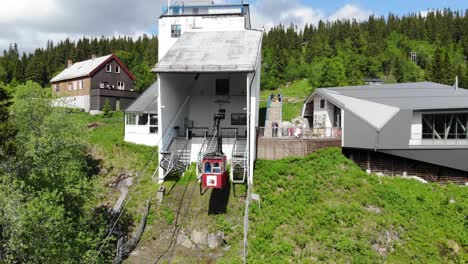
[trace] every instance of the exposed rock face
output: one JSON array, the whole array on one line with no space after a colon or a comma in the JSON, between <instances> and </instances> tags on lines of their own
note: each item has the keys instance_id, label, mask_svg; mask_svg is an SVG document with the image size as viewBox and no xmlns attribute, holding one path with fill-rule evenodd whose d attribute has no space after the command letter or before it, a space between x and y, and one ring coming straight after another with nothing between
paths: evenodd
<instances>
[{"instance_id":1,"label":"exposed rock face","mask_svg":"<svg viewBox=\"0 0 468 264\"><path fill-rule=\"evenodd\" d=\"M204 232L200 232L196 230L193 230L191 234L191 238L192 242L200 246L207 246L208 244L208 234Z\"/></svg>"},{"instance_id":2,"label":"exposed rock face","mask_svg":"<svg viewBox=\"0 0 468 264\"><path fill-rule=\"evenodd\" d=\"M191 232L191 237L187 236L187 232L183 230L179 234L177 238L177 244L189 249L200 248L204 248L208 247L210 249L215 249L220 247L225 244L224 232L220 231L213 233L209 233L201 231L193 230Z\"/></svg>"},{"instance_id":3,"label":"exposed rock face","mask_svg":"<svg viewBox=\"0 0 468 264\"><path fill-rule=\"evenodd\" d=\"M447 242L446 240L446 245L448 249L450 249L453 253L458 254L460 251L460 246L456 242L452 240L448 240Z\"/></svg>"},{"instance_id":4,"label":"exposed rock face","mask_svg":"<svg viewBox=\"0 0 468 264\"><path fill-rule=\"evenodd\" d=\"M398 232L392 229L382 232L380 235L372 246L372 249L384 257L388 255L390 253L394 251L394 245L400 241L400 238Z\"/></svg>"},{"instance_id":5,"label":"exposed rock face","mask_svg":"<svg viewBox=\"0 0 468 264\"><path fill-rule=\"evenodd\" d=\"M224 242L224 233L220 231L217 232L212 234L209 234L208 237L208 246L210 249L214 249L220 247Z\"/></svg>"},{"instance_id":6,"label":"exposed rock face","mask_svg":"<svg viewBox=\"0 0 468 264\"><path fill-rule=\"evenodd\" d=\"M376 213L377 214L381 214L382 212L382 211L379 207L371 205L368 205L365 209L370 212Z\"/></svg>"},{"instance_id":7,"label":"exposed rock face","mask_svg":"<svg viewBox=\"0 0 468 264\"><path fill-rule=\"evenodd\" d=\"M184 231L181 231L178 236L177 240L177 244L179 244L184 247L190 249L194 248L195 245L192 242L189 238Z\"/></svg>"}]
</instances>

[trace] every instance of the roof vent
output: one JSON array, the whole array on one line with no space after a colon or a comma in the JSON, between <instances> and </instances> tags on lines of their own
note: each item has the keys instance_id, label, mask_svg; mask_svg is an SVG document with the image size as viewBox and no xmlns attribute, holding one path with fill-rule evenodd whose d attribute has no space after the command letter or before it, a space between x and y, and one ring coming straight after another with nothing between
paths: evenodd
<instances>
[{"instance_id":1,"label":"roof vent","mask_svg":"<svg viewBox=\"0 0 468 264\"><path fill-rule=\"evenodd\" d=\"M68 59L68 68L69 68L73 65L73 61L70 59Z\"/></svg>"},{"instance_id":2,"label":"roof vent","mask_svg":"<svg viewBox=\"0 0 468 264\"><path fill-rule=\"evenodd\" d=\"M92 60L96 59L96 54L92 54L91 58Z\"/></svg>"},{"instance_id":3,"label":"roof vent","mask_svg":"<svg viewBox=\"0 0 468 264\"><path fill-rule=\"evenodd\" d=\"M454 87L455 91L457 91L459 87L459 83L458 76L455 77L455 82Z\"/></svg>"}]
</instances>

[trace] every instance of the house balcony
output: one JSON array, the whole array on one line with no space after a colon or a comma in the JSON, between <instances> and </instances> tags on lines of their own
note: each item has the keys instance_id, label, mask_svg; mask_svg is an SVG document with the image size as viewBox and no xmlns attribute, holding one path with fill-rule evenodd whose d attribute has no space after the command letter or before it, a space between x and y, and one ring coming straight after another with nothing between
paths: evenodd
<instances>
[{"instance_id":1,"label":"house balcony","mask_svg":"<svg viewBox=\"0 0 468 264\"><path fill-rule=\"evenodd\" d=\"M110 97L129 98L134 99L138 97L139 93L135 92L136 91L122 90L117 89L101 88L93 88L95 89L91 89L91 96L101 96Z\"/></svg>"}]
</instances>

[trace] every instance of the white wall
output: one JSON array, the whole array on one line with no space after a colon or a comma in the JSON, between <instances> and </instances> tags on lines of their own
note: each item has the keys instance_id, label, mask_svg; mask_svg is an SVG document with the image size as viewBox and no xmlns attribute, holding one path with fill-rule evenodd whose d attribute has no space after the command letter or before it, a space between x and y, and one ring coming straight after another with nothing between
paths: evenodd
<instances>
[{"instance_id":1,"label":"white wall","mask_svg":"<svg viewBox=\"0 0 468 264\"><path fill-rule=\"evenodd\" d=\"M84 95L82 96L74 96L64 97L54 100L53 105L59 107L65 107L82 109L87 112L89 112L90 106L90 96L88 95Z\"/></svg>"},{"instance_id":2,"label":"white wall","mask_svg":"<svg viewBox=\"0 0 468 264\"><path fill-rule=\"evenodd\" d=\"M205 138L192 138L191 143L191 161L194 162L198 160L198 155L201 149L204 139ZM232 152L234 143L234 139L232 138L223 138L223 151L229 161L231 160L232 156Z\"/></svg>"},{"instance_id":3,"label":"white wall","mask_svg":"<svg viewBox=\"0 0 468 264\"><path fill-rule=\"evenodd\" d=\"M184 32L199 31L232 31L245 30L245 18L241 16L221 16L195 16L163 17L159 19L159 49L158 51L159 59L162 59L167 52L179 38L171 38L171 25L180 24L182 35Z\"/></svg>"},{"instance_id":4,"label":"white wall","mask_svg":"<svg viewBox=\"0 0 468 264\"><path fill-rule=\"evenodd\" d=\"M183 78L183 75L179 74L158 74L159 92L158 102L159 122L159 132L163 138L159 147L161 150L166 148L168 141L164 140L165 132L171 132L175 126L183 127L183 122L184 118L187 114L188 104L182 107L187 100L189 88L192 84L189 78Z\"/></svg>"},{"instance_id":5,"label":"white wall","mask_svg":"<svg viewBox=\"0 0 468 264\"><path fill-rule=\"evenodd\" d=\"M315 94L313 98L314 104L314 128L325 127L325 128L329 128L333 127L334 111L334 105L319 95ZM325 100L325 107L323 108L322 109L320 104L321 100Z\"/></svg>"},{"instance_id":6,"label":"white wall","mask_svg":"<svg viewBox=\"0 0 468 264\"><path fill-rule=\"evenodd\" d=\"M153 134L149 133L149 126L134 126L126 125L125 128L125 134L124 141L132 143L144 145L149 146L156 146L158 145L159 137L159 133Z\"/></svg>"},{"instance_id":7,"label":"white wall","mask_svg":"<svg viewBox=\"0 0 468 264\"><path fill-rule=\"evenodd\" d=\"M411 127L411 136L409 144L412 145L420 145L422 140L422 113L420 112L413 112L413 115Z\"/></svg>"}]
</instances>

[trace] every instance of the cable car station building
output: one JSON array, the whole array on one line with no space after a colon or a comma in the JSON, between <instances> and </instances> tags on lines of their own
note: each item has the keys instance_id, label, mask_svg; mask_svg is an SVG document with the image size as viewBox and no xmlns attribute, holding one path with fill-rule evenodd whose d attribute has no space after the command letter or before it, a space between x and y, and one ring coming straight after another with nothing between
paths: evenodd
<instances>
[{"instance_id":1,"label":"cable car station building","mask_svg":"<svg viewBox=\"0 0 468 264\"><path fill-rule=\"evenodd\" d=\"M258 123L259 107L262 31L250 29L250 19L249 6L245 4L213 4L210 0L207 4L195 5L169 4L159 19L159 61L152 71L157 74L159 131L161 138L158 144L160 155L159 180L162 181L172 173L182 174L190 163L197 163L199 176L201 172L201 161L204 155L212 152L218 148L216 137L218 133L222 134L222 148L231 166L231 181L241 183L252 180L256 149L256 127ZM221 121L219 131L214 128L214 116L220 112L225 113L225 119Z\"/></svg>"}]
</instances>

